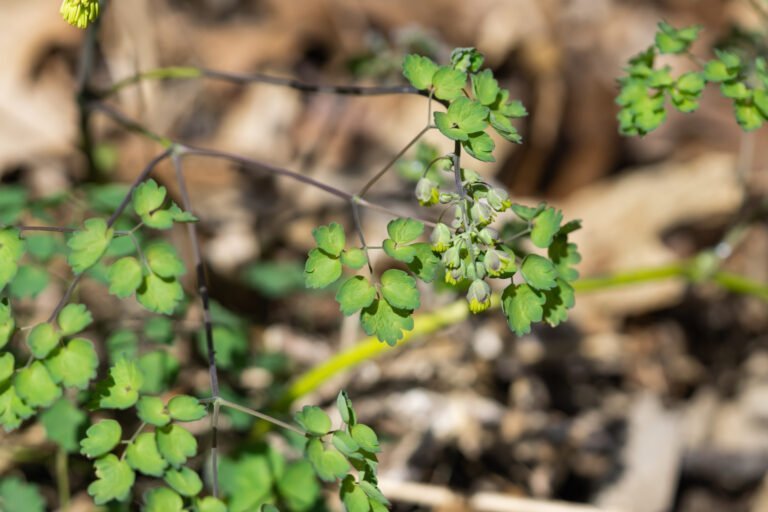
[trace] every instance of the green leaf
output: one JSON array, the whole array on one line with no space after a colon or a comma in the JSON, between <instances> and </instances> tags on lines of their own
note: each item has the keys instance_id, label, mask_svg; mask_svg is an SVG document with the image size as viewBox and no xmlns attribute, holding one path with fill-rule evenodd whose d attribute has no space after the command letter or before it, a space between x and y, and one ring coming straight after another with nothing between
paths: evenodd
<instances>
[{"instance_id":1,"label":"green leaf","mask_svg":"<svg viewBox=\"0 0 768 512\"><path fill-rule=\"evenodd\" d=\"M107 225L107 221L102 218L91 218L84 221L84 229L76 232L72 235L67 244L71 251L68 257L68 262L72 268L75 274L80 274L95 264L102 257L114 235L114 230Z\"/></svg>"},{"instance_id":2,"label":"green leaf","mask_svg":"<svg viewBox=\"0 0 768 512\"><path fill-rule=\"evenodd\" d=\"M469 139L469 134L484 131L488 124L487 120L489 112L488 108L476 102L464 97L461 97L451 103L446 112L436 112L434 115L435 123L442 134L453 140L465 141Z\"/></svg>"},{"instance_id":3,"label":"green leaf","mask_svg":"<svg viewBox=\"0 0 768 512\"><path fill-rule=\"evenodd\" d=\"M731 82L723 82L720 86L720 90L722 95L728 98L736 100L747 100L751 98L751 91L747 87L744 82L738 81L733 81Z\"/></svg>"},{"instance_id":4,"label":"green leaf","mask_svg":"<svg viewBox=\"0 0 768 512\"><path fill-rule=\"evenodd\" d=\"M489 119L490 123L497 133L509 141L514 143L521 144L523 139L515 127L514 127L509 119L503 115L496 112L490 112Z\"/></svg>"},{"instance_id":5,"label":"green leaf","mask_svg":"<svg viewBox=\"0 0 768 512\"><path fill-rule=\"evenodd\" d=\"M494 162L495 158L492 153L495 148L495 144L492 138L485 132L471 133L467 140L463 141L462 144L467 153L478 160L486 162Z\"/></svg>"},{"instance_id":6,"label":"green leaf","mask_svg":"<svg viewBox=\"0 0 768 512\"><path fill-rule=\"evenodd\" d=\"M346 250L342 252L341 256L341 260L342 264L347 266L355 270L362 268L367 262L367 257L364 251L355 247L354 249Z\"/></svg>"},{"instance_id":7,"label":"green leaf","mask_svg":"<svg viewBox=\"0 0 768 512\"><path fill-rule=\"evenodd\" d=\"M171 424L157 429L156 432L157 445L161 455L174 467L178 467L184 464L188 458L197 454L197 442L194 436L182 427L176 424Z\"/></svg>"},{"instance_id":8,"label":"green leaf","mask_svg":"<svg viewBox=\"0 0 768 512\"><path fill-rule=\"evenodd\" d=\"M148 310L156 313L167 314L172 314L184 296L183 288L177 279L173 279L163 278L151 273L144 276L142 283L136 292L136 297L139 303Z\"/></svg>"},{"instance_id":9,"label":"green leaf","mask_svg":"<svg viewBox=\"0 0 768 512\"><path fill-rule=\"evenodd\" d=\"M432 78L432 83L434 87L434 96L439 99L443 100L452 101L462 96L467 77L465 73L451 68L447 66L440 66L434 74Z\"/></svg>"},{"instance_id":10,"label":"green leaf","mask_svg":"<svg viewBox=\"0 0 768 512\"><path fill-rule=\"evenodd\" d=\"M114 332L108 337L105 344L107 349L109 362L112 364L121 359L135 359L138 355L138 337L133 331L122 329Z\"/></svg>"},{"instance_id":11,"label":"green leaf","mask_svg":"<svg viewBox=\"0 0 768 512\"><path fill-rule=\"evenodd\" d=\"M0 230L0 291L16 276L18 269L18 263L24 252L24 242L20 237L20 232L12 228L4 228Z\"/></svg>"},{"instance_id":12,"label":"green leaf","mask_svg":"<svg viewBox=\"0 0 768 512\"><path fill-rule=\"evenodd\" d=\"M376 296L376 290L367 279L361 276L354 276L345 281L336 294L336 301L339 303L341 312L346 316L352 315L359 310L370 305Z\"/></svg>"},{"instance_id":13,"label":"green leaf","mask_svg":"<svg viewBox=\"0 0 768 512\"><path fill-rule=\"evenodd\" d=\"M177 493L170 489L165 487L157 487L151 489L144 493L144 512L182 512L183 508L183 500Z\"/></svg>"},{"instance_id":14,"label":"green leaf","mask_svg":"<svg viewBox=\"0 0 768 512\"><path fill-rule=\"evenodd\" d=\"M219 499L212 496L207 496L203 498L196 500L196 505L195 512L227 512L227 505ZM280 510L274 509L278 512Z\"/></svg>"},{"instance_id":15,"label":"green leaf","mask_svg":"<svg viewBox=\"0 0 768 512\"><path fill-rule=\"evenodd\" d=\"M758 108L760 112L764 119L768 119L768 92L763 89L756 89L753 93L753 102L754 106Z\"/></svg>"},{"instance_id":16,"label":"green leaf","mask_svg":"<svg viewBox=\"0 0 768 512\"><path fill-rule=\"evenodd\" d=\"M200 403L197 398L186 395L178 395L171 398L168 404L168 411L172 419L176 421L186 422L198 420L206 416L207 412L205 406Z\"/></svg>"},{"instance_id":17,"label":"green leaf","mask_svg":"<svg viewBox=\"0 0 768 512\"><path fill-rule=\"evenodd\" d=\"M123 359L116 362L110 369L110 378L107 382L106 394L100 397L99 405L103 408L125 409L134 405L138 399L139 395L139 391L143 382L143 376L136 362Z\"/></svg>"},{"instance_id":18,"label":"green leaf","mask_svg":"<svg viewBox=\"0 0 768 512\"><path fill-rule=\"evenodd\" d=\"M563 217L562 212L551 207L549 207L537 214L533 221L533 226L530 237L533 244L540 248L546 248L550 246L555 235L559 230Z\"/></svg>"},{"instance_id":19,"label":"green leaf","mask_svg":"<svg viewBox=\"0 0 768 512\"><path fill-rule=\"evenodd\" d=\"M122 434L122 430L120 425L117 421L110 419L104 419L88 428L86 432L86 437L80 441L80 453L89 458L97 458L110 452L119 444Z\"/></svg>"},{"instance_id":20,"label":"green leaf","mask_svg":"<svg viewBox=\"0 0 768 512\"><path fill-rule=\"evenodd\" d=\"M99 362L98 356L91 341L83 338L73 338L66 346L58 348L45 360L45 364L54 381L66 387L74 387L80 389L85 389L91 380L95 378Z\"/></svg>"},{"instance_id":21,"label":"green leaf","mask_svg":"<svg viewBox=\"0 0 768 512\"><path fill-rule=\"evenodd\" d=\"M312 249L309 253L305 268L305 283L308 288L318 289L327 287L341 277L342 271L342 265L339 259L326 255L321 249Z\"/></svg>"},{"instance_id":22,"label":"green leaf","mask_svg":"<svg viewBox=\"0 0 768 512\"><path fill-rule=\"evenodd\" d=\"M506 317L510 328L519 336L530 332L532 323L541 321L543 316L543 306L546 300L544 296L531 288L526 284L519 285L511 285L506 288L502 295L502 308Z\"/></svg>"},{"instance_id":23,"label":"green leaf","mask_svg":"<svg viewBox=\"0 0 768 512\"><path fill-rule=\"evenodd\" d=\"M390 503L378 488L378 487L370 482L366 481L361 481L358 485L362 488L366 495L374 502L383 505L389 505Z\"/></svg>"},{"instance_id":24,"label":"green leaf","mask_svg":"<svg viewBox=\"0 0 768 512\"><path fill-rule=\"evenodd\" d=\"M143 272L140 264L136 258L128 256L118 260L109 267L108 275L109 285L109 293L115 295L120 298L126 298L133 294L142 282Z\"/></svg>"},{"instance_id":25,"label":"green leaf","mask_svg":"<svg viewBox=\"0 0 768 512\"><path fill-rule=\"evenodd\" d=\"M348 457L354 455L360 448L360 446L349 433L341 430L333 432L332 442L335 447L343 454Z\"/></svg>"},{"instance_id":26,"label":"green leaf","mask_svg":"<svg viewBox=\"0 0 768 512\"><path fill-rule=\"evenodd\" d=\"M687 27L680 29L676 29L663 21L658 24L659 29L655 38L656 46L661 54L678 54L685 53L689 49L692 42L696 40L698 33L702 27L697 25Z\"/></svg>"},{"instance_id":27,"label":"green leaf","mask_svg":"<svg viewBox=\"0 0 768 512\"><path fill-rule=\"evenodd\" d=\"M376 299L371 305L363 309L361 316L361 324L365 332L370 336L375 335L381 341L393 346L403 337L403 330L408 331L413 329L413 323L412 312L408 310L398 309L394 308L385 300Z\"/></svg>"},{"instance_id":28,"label":"green leaf","mask_svg":"<svg viewBox=\"0 0 768 512\"><path fill-rule=\"evenodd\" d=\"M156 436L154 432L151 433L145 432L138 435L134 441L127 446L126 451L126 460L133 469L149 476L161 477L164 473L165 469L168 464L165 459L161 456L157 447Z\"/></svg>"},{"instance_id":29,"label":"green leaf","mask_svg":"<svg viewBox=\"0 0 768 512\"><path fill-rule=\"evenodd\" d=\"M440 258L435 255L429 243L416 243L409 246L415 253L411 261L407 262L410 271L419 279L427 283L432 282L436 276L440 266Z\"/></svg>"},{"instance_id":30,"label":"green leaf","mask_svg":"<svg viewBox=\"0 0 768 512\"><path fill-rule=\"evenodd\" d=\"M7 298L0 299L0 349L6 345L10 339L15 329L15 321L12 315L10 304Z\"/></svg>"},{"instance_id":31,"label":"green leaf","mask_svg":"<svg viewBox=\"0 0 768 512\"><path fill-rule=\"evenodd\" d=\"M40 420L46 431L47 438L57 444L65 451L71 453L77 452L79 447L79 441L82 437L80 431L87 418L86 414L81 410L74 406L71 401L65 398L61 398L40 415Z\"/></svg>"},{"instance_id":32,"label":"green leaf","mask_svg":"<svg viewBox=\"0 0 768 512\"><path fill-rule=\"evenodd\" d=\"M359 423L351 427L350 432L352 437L359 445L365 451L372 453L377 453L381 451L377 435L373 429L364 424Z\"/></svg>"},{"instance_id":33,"label":"green leaf","mask_svg":"<svg viewBox=\"0 0 768 512\"><path fill-rule=\"evenodd\" d=\"M703 90L705 86L705 81L701 72L689 72L680 76L677 80L676 86L679 91L691 95L698 96Z\"/></svg>"},{"instance_id":34,"label":"green leaf","mask_svg":"<svg viewBox=\"0 0 768 512\"><path fill-rule=\"evenodd\" d=\"M25 403L31 407L48 407L57 399L61 396L62 392L61 388L56 385L45 366L39 361L35 361L29 366L21 369L15 374L14 385L19 396L23 399Z\"/></svg>"},{"instance_id":35,"label":"green leaf","mask_svg":"<svg viewBox=\"0 0 768 512\"><path fill-rule=\"evenodd\" d=\"M362 489L355 483L354 478L350 475L343 480L340 490L340 496L347 512L370 512L370 506L368 497Z\"/></svg>"},{"instance_id":36,"label":"green leaf","mask_svg":"<svg viewBox=\"0 0 768 512\"><path fill-rule=\"evenodd\" d=\"M114 454L110 454L94 462L96 475L98 479L89 485L87 491L94 499L95 505L102 505L114 499L121 501L127 499L135 480L135 474L126 461L120 461Z\"/></svg>"},{"instance_id":37,"label":"green leaf","mask_svg":"<svg viewBox=\"0 0 768 512\"><path fill-rule=\"evenodd\" d=\"M0 225L8 225L16 223L20 218L28 202L28 195L26 189L21 185L15 185L4 183L0 190Z\"/></svg>"},{"instance_id":38,"label":"green leaf","mask_svg":"<svg viewBox=\"0 0 768 512\"><path fill-rule=\"evenodd\" d=\"M83 330L93 322L93 318L89 310L82 304L69 304L62 309L57 318L57 322L62 336L70 336Z\"/></svg>"},{"instance_id":39,"label":"green leaf","mask_svg":"<svg viewBox=\"0 0 768 512\"><path fill-rule=\"evenodd\" d=\"M739 57L733 53L722 51L716 51L718 58L708 61L705 66L704 72L704 76L707 81L714 82L721 82L731 80L737 77L739 73L741 64Z\"/></svg>"},{"instance_id":40,"label":"green leaf","mask_svg":"<svg viewBox=\"0 0 768 512\"><path fill-rule=\"evenodd\" d=\"M174 247L166 242L155 242L145 249L145 256L148 264L152 272L163 278L174 278L183 275L186 270L184 264L178 256Z\"/></svg>"},{"instance_id":41,"label":"green leaf","mask_svg":"<svg viewBox=\"0 0 768 512\"><path fill-rule=\"evenodd\" d=\"M36 486L25 482L18 477L5 475L0 481L0 510L10 512L14 511L35 512L45 512L46 508L45 500Z\"/></svg>"},{"instance_id":42,"label":"green leaf","mask_svg":"<svg viewBox=\"0 0 768 512\"><path fill-rule=\"evenodd\" d=\"M230 512L249 512L255 510L258 505L267 501L272 494L273 481L274 477L271 468L272 464L264 454L244 453L239 460L223 459L220 465L220 479L222 494L228 498L228 505Z\"/></svg>"},{"instance_id":43,"label":"green leaf","mask_svg":"<svg viewBox=\"0 0 768 512\"><path fill-rule=\"evenodd\" d=\"M556 286L556 282L557 272L554 266L550 260L541 256L533 254L529 254L522 262L520 270L527 283L534 288L540 290L545 290L550 289Z\"/></svg>"},{"instance_id":44,"label":"green leaf","mask_svg":"<svg viewBox=\"0 0 768 512\"><path fill-rule=\"evenodd\" d=\"M317 501L320 496L320 488L311 465L308 461L300 460L287 465L284 472L277 480L276 485L282 499L290 510L300 512L310 510Z\"/></svg>"},{"instance_id":45,"label":"green leaf","mask_svg":"<svg viewBox=\"0 0 768 512\"><path fill-rule=\"evenodd\" d=\"M328 415L321 409L315 406L304 406L302 410L297 412L294 417L296 421L304 430L313 435L322 436L328 433L331 429L331 421Z\"/></svg>"},{"instance_id":46,"label":"green leaf","mask_svg":"<svg viewBox=\"0 0 768 512\"><path fill-rule=\"evenodd\" d=\"M549 257L553 263L557 271L558 277L566 281L575 281L579 276L579 272L572 267L581 262L581 257L577 249L576 244L568 243L566 235L557 235L550 246L548 252Z\"/></svg>"},{"instance_id":47,"label":"green leaf","mask_svg":"<svg viewBox=\"0 0 768 512\"><path fill-rule=\"evenodd\" d=\"M0 357L0 384L3 383L13 375L15 367L15 362L13 354L10 352L4 352Z\"/></svg>"},{"instance_id":48,"label":"green leaf","mask_svg":"<svg viewBox=\"0 0 768 512\"><path fill-rule=\"evenodd\" d=\"M60 335L50 323L45 322L37 325L30 331L26 341L32 355L39 359L45 358L57 345L60 339Z\"/></svg>"},{"instance_id":49,"label":"green leaf","mask_svg":"<svg viewBox=\"0 0 768 512\"><path fill-rule=\"evenodd\" d=\"M532 221L534 217L544 210L546 208L546 204L542 202L538 206L534 207L529 207L519 204L512 204L511 208L516 215L523 220L528 221Z\"/></svg>"},{"instance_id":50,"label":"green leaf","mask_svg":"<svg viewBox=\"0 0 768 512\"><path fill-rule=\"evenodd\" d=\"M381 292L383 297L393 308L408 309L412 310L417 309L420 305L420 295L416 285L415 279L403 271L395 269L391 269L384 272L381 277Z\"/></svg>"},{"instance_id":51,"label":"green leaf","mask_svg":"<svg viewBox=\"0 0 768 512\"><path fill-rule=\"evenodd\" d=\"M164 479L174 490L183 496L195 496L202 491L203 484L198 474L188 467L183 467L178 470L172 469L167 472Z\"/></svg>"},{"instance_id":52,"label":"green leaf","mask_svg":"<svg viewBox=\"0 0 768 512\"><path fill-rule=\"evenodd\" d=\"M242 366L242 357L246 352L248 348L248 339L245 333L240 329L234 329L223 326L214 326L213 332L213 336L216 346L217 363L220 368L229 369L238 366ZM202 330L199 337L199 345L201 354L206 355L204 332Z\"/></svg>"},{"instance_id":53,"label":"green leaf","mask_svg":"<svg viewBox=\"0 0 768 512\"><path fill-rule=\"evenodd\" d=\"M438 69L438 65L427 57L414 54L410 54L405 57L403 64L403 74L413 87L419 90L427 90L432 84L432 80L435 73Z\"/></svg>"},{"instance_id":54,"label":"green leaf","mask_svg":"<svg viewBox=\"0 0 768 512\"><path fill-rule=\"evenodd\" d=\"M543 292L546 300L543 310L543 320L554 327L568 319L568 310L572 308L575 304L575 294L572 286L562 279L557 279L558 286L550 290Z\"/></svg>"},{"instance_id":55,"label":"green leaf","mask_svg":"<svg viewBox=\"0 0 768 512\"><path fill-rule=\"evenodd\" d=\"M473 93L477 101L486 106L491 105L496 100L497 96L500 91L497 79L495 79L491 70L487 69L479 73L473 74L471 78Z\"/></svg>"},{"instance_id":56,"label":"green leaf","mask_svg":"<svg viewBox=\"0 0 768 512\"><path fill-rule=\"evenodd\" d=\"M416 249L411 245L399 245L393 240L388 238L383 241L382 246L383 249L386 254L396 260L406 263L411 263L416 256Z\"/></svg>"},{"instance_id":57,"label":"green leaf","mask_svg":"<svg viewBox=\"0 0 768 512\"><path fill-rule=\"evenodd\" d=\"M424 224L411 218L398 218L389 222L387 226L387 231L391 239L398 244L403 244L411 242L421 236L424 230Z\"/></svg>"},{"instance_id":58,"label":"green leaf","mask_svg":"<svg viewBox=\"0 0 768 512\"><path fill-rule=\"evenodd\" d=\"M153 211L162 207L167 195L165 187L159 186L155 180L149 179L137 187L133 194L133 206L136 214L142 217L149 215Z\"/></svg>"},{"instance_id":59,"label":"green leaf","mask_svg":"<svg viewBox=\"0 0 768 512\"><path fill-rule=\"evenodd\" d=\"M145 395L140 398L136 404L137 414L142 421L155 426L160 427L167 425L171 420L170 416L165 410L164 402L158 397Z\"/></svg>"},{"instance_id":60,"label":"green leaf","mask_svg":"<svg viewBox=\"0 0 768 512\"><path fill-rule=\"evenodd\" d=\"M33 409L26 405L18 395L14 386L9 383L0 386L0 424L2 424L6 432L15 429L20 425L22 420L28 418L34 413Z\"/></svg>"},{"instance_id":61,"label":"green leaf","mask_svg":"<svg viewBox=\"0 0 768 512\"><path fill-rule=\"evenodd\" d=\"M343 390L339 392L337 399L337 408L339 411L343 422L350 426L356 424L356 415L351 400L346 391Z\"/></svg>"},{"instance_id":62,"label":"green leaf","mask_svg":"<svg viewBox=\"0 0 768 512\"><path fill-rule=\"evenodd\" d=\"M757 107L750 104L737 102L734 106L734 111L738 124L747 132L756 130L762 126L763 121L763 117Z\"/></svg>"},{"instance_id":63,"label":"green leaf","mask_svg":"<svg viewBox=\"0 0 768 512\"><path fill-rule=\"evenodd\" d=\"M312 234L317 244L318 248L330 256L339 257L344 249L346 242L344 230L339 224L334 222L326 226L321 226L314 229Z\"/></svg>"},{"instance_id":64,"label":"green leaf","mask_svg":"<svg viewBox=\"0 0 768 512\"><path fill-rule=\"evenodd\" d=\"M340 453L334 449L329 449L323 451L320 455L310 460L318 476L323 480L330 482L334 481L338 478L342 478L351 470L350 465L346 458Z\"/></svg>"},{"instance_id":65,"label":"green leaf","mask_svg":"<svg viewBox=\"0 0 768 512\"><path fill-rule=\"evenodd\" d=\"M9 289L11 295L15 298L34 298L42 292L46 288L50 281L48 273L43 269L29 265L24 265L19 268L15 277L11 282Z\"/></svg>"}]
</instances>

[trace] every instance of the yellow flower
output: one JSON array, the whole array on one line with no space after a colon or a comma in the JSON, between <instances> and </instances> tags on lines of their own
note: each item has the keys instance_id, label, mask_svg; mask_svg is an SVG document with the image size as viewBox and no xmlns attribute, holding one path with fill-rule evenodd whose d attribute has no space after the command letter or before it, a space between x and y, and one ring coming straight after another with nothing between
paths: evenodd
<instances>
[{"instance_id":1,"label":"yellow flower","mask_svg":"<svg viewBox=\"0 0 768 512\"><path fill-rule=\"evenodd\" d=\"M63 0L60 11L64 19L70 24L79 28L84 29L99 16L99 4L98 0Z\"/></svg>"}]
</instances>

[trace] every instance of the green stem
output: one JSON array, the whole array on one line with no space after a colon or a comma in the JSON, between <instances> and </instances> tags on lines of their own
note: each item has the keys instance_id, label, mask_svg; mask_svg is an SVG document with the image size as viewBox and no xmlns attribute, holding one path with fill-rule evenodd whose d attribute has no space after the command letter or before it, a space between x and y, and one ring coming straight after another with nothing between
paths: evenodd
<instances>
[{"instance_id":1,"label":"green stem","mask_svg":"<svg viewBox=\"0 0 768 512\"><path fill-rule=\"evenodd\" d=\"M355 367L364 362L391 352L396 348L407 344L423 335L430 334L444 327L457 324L465 320L469 313L465 300L458 300L431 313L415 315L413 330L404 333L404 337L395 347L391 347L373 337L368 337L346 350L339 353L296 378L277 400L276 406L280 408L288 407L293 401L314 391L331 378ZM596 292L639 283L647 283L676 278L682 279L692 283L696 282L696 260L692 259L660 266L633 270L606 276L600 276L578 280L572 284L576 291L582 293ZM720 271L713 274L708 280L728 291L739 294L754 296L768 303L768 285L755 282L743 276L727 272ZM493 294L491 309L500 307L499 294Z\"/></svg>"},{"instance_id":2,"label":"green stem","mask_svg":"<svg viewBox=\"0 0 768 512\"><path fill-rule=\"evenodd\" d=\"M58 447L56 454L55 464L56 482L59 504L59 510L65 512L69 509L70 493L69 468L69 455L62 447Z\"/></svg>"}]
</instances>

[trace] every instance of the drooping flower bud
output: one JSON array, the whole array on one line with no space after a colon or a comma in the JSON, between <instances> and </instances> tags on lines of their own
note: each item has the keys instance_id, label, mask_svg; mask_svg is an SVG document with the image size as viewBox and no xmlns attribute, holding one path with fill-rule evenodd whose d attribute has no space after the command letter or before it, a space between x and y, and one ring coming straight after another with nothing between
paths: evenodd
<instances>
[{"instance_id":1,"label":"drooping flower bud","mask_svg":"<svg viewBox=\"0 0 768 512\"><path fill-rule=\"evenodd\" d=\"M499 237L499 234L497 230L489 227L484 227L478 234L478 238L485 244L491 246L495 244Z\"/></svg>"},{"instance_id":2,"label":"drooping flower bud","mask_svg":"<svg viewBox=\"0 0 768 512\"><path fill-rule=\"evenodd\" d=\"M425 206L430 206L438 203L440 192L437 184L428 178L421 178L417 183L415 190L416 197L420 205Z\"/></svg>"},{"instance_id":3,"label":"drooping flower bud","mask_svg":"<svg viewBox=\"0 0 768 512\"><path fill-rule=\"evenodd\" d=\"M484 261L485 267L489 275L493 277L497 277L507 273L514 272L516 269L513 256L505 251L494 249L489 249L485 254Z\"/></svg>"},{"instance_id":4,"label":"drooping flower bud","mask_svg":"<svg viewBox=\"0 0 768 512\"><path fill-rule=\"evenodd\" d=\"M493 221L493 212L485 199L480 199L473 204L470 210L470 214L475 223L479 225L486 225Z\"/></svg>"},{"instance_id":5,"label":"drooping flower bud","mask_svg":"<svg viewBox=\"0 0 768 512\"><path fill-rule=\"evenodd\" d=\"M496 188L492 188L488 191L487 198L489 204L495 211L500 212L506 211L507 209L511 207L511 202L508 194L505 190Z\"/></svg>"},{"instance_id":6,"label":"drooping flower bud","mask_svg":"<svg viewBox=\"0 0 768 512\"><path fill-rule=\"evenodd\" d=\"M459 267L461 263L460 252L458 245L454 245L449 248L443 253L442 258L443 264L448 268L454 269Z\"/></svg>"},{"instance_id":7,"label":"drooping flower bud","mask_svg":"<svg viewBox=\"0 0 768 512\"><path fill-rule=\"evenodd\" d=\"M60 12L64 19L70 24L79 28L84 29L99 16L99 0L63 0L60 8Z\"/></svg>"},{"instance_id":8,"label":"drooping flower bud","mask_svg":"<svg viewBox=\"0 0 768 512\"><path fill-rule=\"evenodd\" d=\"M442 223L438 223L434 228L430 236L431 246L432 250L440 253L444 252L449 248L452 237L452 234L449 227Z\"/></svg>"},{"instance_id":9,"label":"drooping flower bud","mask_svg":"<svg viewBox=\"0 0 768 512\"><path fill-rule=\"evenodd\" d=\"M491 303L491 288L484 280L478 279L472 282L467 293L466 298L469 304L469 308L471 312L477 314L489 308Z\"/></svg>"},{"instance_id":10,"label":"drooping flower bud","mask_svg":"<svg viewBox=\"0 0 768 512\"><path fill-rule=\"evenodd\" d=\"M453 285L457 284L465 278L465 270L464 265L462 262L459 268L451 269L447 269L444 279L446 283Z\"/></svg>"}]
</instances>

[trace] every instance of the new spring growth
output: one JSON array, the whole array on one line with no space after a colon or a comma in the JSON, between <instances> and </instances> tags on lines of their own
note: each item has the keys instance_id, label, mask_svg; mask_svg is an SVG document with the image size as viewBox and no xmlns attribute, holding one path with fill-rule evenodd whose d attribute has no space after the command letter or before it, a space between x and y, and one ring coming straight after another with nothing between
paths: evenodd
<instances>
[{"instance_id":1,"label":"new spring growth","mask_svg":"<svg viewBox=\"0 0 768 512\"><path fill-rule=\"evenodd\" d=\"M96 20L99 13L99 0L63 0L60 11L64 19L70 24L76 27L83 29L87 28L88 24Z\"/></svg>"},{"instance_id":2,"label":"new spring growth","mask_svg":"<svg viewBox=\"0 0 768 512\"><path fill-rule=\"evenodd\" d=\"M489 285L483 279L475 279L470 286L466 297L469 304L469 308L471 312L477 314L489 308L491 304L491 290Z\"/></svg>"}]
</instances>

